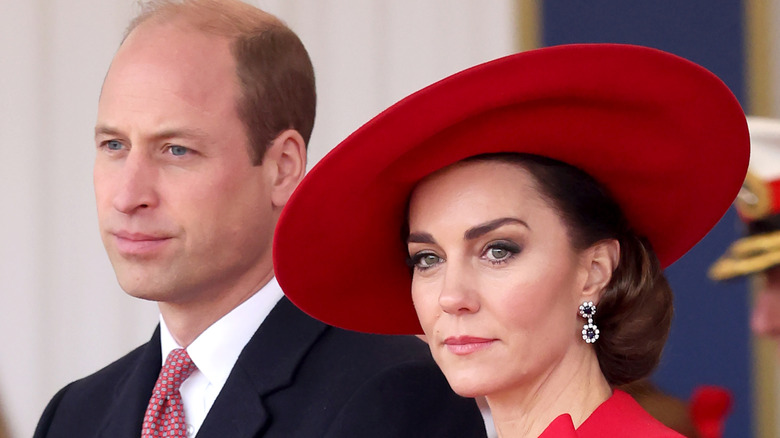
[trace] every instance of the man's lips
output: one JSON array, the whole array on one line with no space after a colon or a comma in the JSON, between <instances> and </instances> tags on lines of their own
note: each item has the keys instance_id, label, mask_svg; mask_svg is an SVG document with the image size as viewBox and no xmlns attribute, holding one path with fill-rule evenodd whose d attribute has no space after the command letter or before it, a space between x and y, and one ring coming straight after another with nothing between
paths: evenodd
<instances>
[{"instance_id":1,"label":"man's lips","mask_svg":"<svg viewBox=\"0 0 780 438\"><path fill-rule=\"evenodd\" d=\"M487 348L492 345L495 339L467 336L456 336L445 339L444 344L451 353L458 355L467 355Z\"/></svg>"},{"instance_id":2,"label":"man's lips","mask_svg":"<svg viewBox=\"0 0 780 438\"><path fill-rule=\"evenodd\" d=\"M116 247L120 254L127 256L137 256L150 254L162 248L169 240L170 236L159 234L136 233L124 231L111 232L115 239Z\"/></svg>"}]
</instances>

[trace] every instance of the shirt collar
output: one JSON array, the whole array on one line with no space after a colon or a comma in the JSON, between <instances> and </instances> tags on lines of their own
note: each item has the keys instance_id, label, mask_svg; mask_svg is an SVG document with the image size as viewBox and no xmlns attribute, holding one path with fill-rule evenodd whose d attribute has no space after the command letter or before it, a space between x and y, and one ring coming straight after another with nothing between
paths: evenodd
<instances>
[{"instance_id":1,"label":"shirt collar","mask_svg":"<svg viewBox=\"0 0 780 438\"><path fill-rule=\"evenodd\" d=\"M187 348L188 354L201 373L208 379L211 384L221 388L227 379L239 355L256 331L273 308L283 296L283 292L274 277L259 291L210 326L193 341ZM181 348L171 334L161 314L160 317L160 327L162 356L163 364L169 353L176 348Z\"/></svg>"}]
</instances>

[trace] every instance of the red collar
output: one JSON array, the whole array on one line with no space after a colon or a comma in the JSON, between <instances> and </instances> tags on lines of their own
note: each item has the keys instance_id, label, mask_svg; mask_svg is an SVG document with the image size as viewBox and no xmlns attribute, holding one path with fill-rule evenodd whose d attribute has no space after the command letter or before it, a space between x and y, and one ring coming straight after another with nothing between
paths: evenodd
<instances>
[{"instance_id":1,"label":"red collar","mask_svg":"<svg viewBox=\"0 0 780 438\"><path fill-rule=\"evenodd\" d=\"M615 438L630 437L683 437L676 432L668 428L653 418L628 394L619 390L615 390L612 396L598 407L579 428L575 429L570 414L563 414L557 417L538 438L594 438L607 436Z\"/></svg>"}]
</instances>

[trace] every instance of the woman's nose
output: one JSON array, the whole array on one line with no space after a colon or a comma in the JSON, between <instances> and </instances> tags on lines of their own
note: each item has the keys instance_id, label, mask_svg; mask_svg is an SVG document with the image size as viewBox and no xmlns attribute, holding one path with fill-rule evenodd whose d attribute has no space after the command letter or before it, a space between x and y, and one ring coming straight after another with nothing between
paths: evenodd
<instances>
[{"instance_id":1,"label":"woman's nose","mask_svg":"<svg viewBox=\"0 0 780 438\"><path fill-rule=\"evenodd\" d=\"M464 268L451 264L448 265L439 299L439 303L443 311L446 313L455 315L469 313L473 313L479 310L480 305L479 300L479 294L475 286L476 281L473 275L469 274Z\"/></svg>"}]
</instances>

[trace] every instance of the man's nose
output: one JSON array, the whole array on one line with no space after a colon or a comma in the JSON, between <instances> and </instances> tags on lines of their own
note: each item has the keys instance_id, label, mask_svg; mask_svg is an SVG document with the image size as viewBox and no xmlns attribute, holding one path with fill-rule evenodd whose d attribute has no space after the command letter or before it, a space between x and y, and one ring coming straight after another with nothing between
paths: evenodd
<instances>
[{"instance_id":1,"label":"man's nose","mask_svg":"<svg viewBox=\"0 0 780 438\"><path fill-rule=\"evenodd\" d=\"M116 185L117 189L113 202L115 209L126 214L131 214L139 210L145 209L156 206L158 201L158 194L156 189L157 169L152 160L139 150L131 150L125 159L117 176Z\"/></svg>"}]
</instances>

